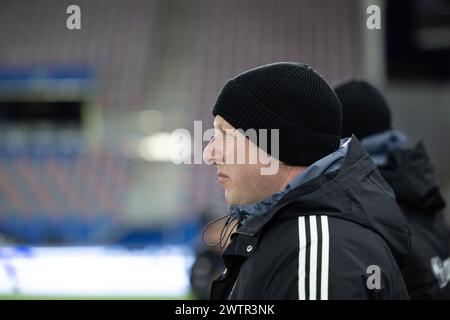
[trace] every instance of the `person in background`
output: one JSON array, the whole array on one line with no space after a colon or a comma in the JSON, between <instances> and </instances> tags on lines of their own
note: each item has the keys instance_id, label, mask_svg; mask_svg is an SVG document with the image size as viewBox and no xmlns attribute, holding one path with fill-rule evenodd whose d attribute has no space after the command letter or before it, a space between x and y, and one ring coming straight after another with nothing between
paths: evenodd
<instances>
[{"instance_id":1,"label":"person in background","mask_svg":"<svg viewBox=\"0 0 450 320\"><path fill-rule=\"evenodd\" d=\"M408 219L412 234L412 252L407 266L403 271L404 279L412 299L450 299L450 264L449 251L450 234L444 218L443 211L445 204L438 184L433 166L422 142L418 143L415 147L410 147L407 136L400 131L392 129L390 108L382 95L375 87L364 81L352 80L336 86L335 90L341 102L343 115L342 136L356 135L359 139L386 180L394 190L398 203Z\"/></svg>"}]
</instances>

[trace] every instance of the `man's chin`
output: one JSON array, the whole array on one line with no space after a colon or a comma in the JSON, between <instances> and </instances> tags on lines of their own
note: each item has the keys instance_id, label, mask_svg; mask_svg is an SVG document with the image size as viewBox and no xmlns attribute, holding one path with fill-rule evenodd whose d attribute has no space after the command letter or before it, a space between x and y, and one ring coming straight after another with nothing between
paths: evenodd
<instances>
[{"instance_id":1,"label":"man's chin","mask_svg":"<svg viewBox=\"0 0 450 320\"><path fill-rule=\"evenodd\" d=\"M228 206L233 206L238 205L240 204L238 200L233 194L225 189L225 200Z\"/></svg>"},{"instance_id":2,"label":"man's chin","mask_svg":"<svg viewBox=\"0 0 450 320\"><path fill-rule=\"evenodd\" d=\"M228 195L226 189L225 192L225 201L228 206L230 206L234 205L234 202L232 198Z\"/></svg>"}]
</instances>

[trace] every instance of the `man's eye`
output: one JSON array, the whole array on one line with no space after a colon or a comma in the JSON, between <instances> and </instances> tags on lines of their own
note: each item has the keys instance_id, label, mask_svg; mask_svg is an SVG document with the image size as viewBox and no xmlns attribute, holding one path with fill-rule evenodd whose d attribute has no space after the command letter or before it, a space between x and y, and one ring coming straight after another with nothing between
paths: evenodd
<instances>
[{"instance_id":1,"label":"man's eye","mask_svg":"<svg viewBox=\"0 0 450 320\"><path fill-rule=\"evenodd\" d=\"M226 139L234 139L237 137L235 135L231 133L228 133L225 135Z\"/></svg>"}]
</instances>

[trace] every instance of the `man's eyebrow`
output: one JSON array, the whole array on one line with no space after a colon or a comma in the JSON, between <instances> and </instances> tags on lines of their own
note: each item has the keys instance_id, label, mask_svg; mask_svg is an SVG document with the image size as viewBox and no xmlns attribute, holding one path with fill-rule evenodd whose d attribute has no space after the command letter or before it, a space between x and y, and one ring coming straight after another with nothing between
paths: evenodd
<instances>
[{"instance_id":1,"label":"man's eyebrow","mask_svg":"<svg viewBox=\"0 0 450 320\"><path fill-rule=\"evenodd\" d=\"M226 129L227 123L221 122L217 123L217 121L215 120L213 121L215 129L222 133L223 134L230 134L230 133L234 135L236 130L236 129L231 126L227 128Z\"/></svg>"},{"instance_id":2,"label":"man's eyebrow","mask_svg":"<svg viewBox=\"0 0 450 320\"><path fill-rule=\"evenodd\" d=\"M216 124L218 123L215 121L214 122L214 127L218 130L224 132L226 131L223 129L223 123Z\"/></svg>"}]
</instances>

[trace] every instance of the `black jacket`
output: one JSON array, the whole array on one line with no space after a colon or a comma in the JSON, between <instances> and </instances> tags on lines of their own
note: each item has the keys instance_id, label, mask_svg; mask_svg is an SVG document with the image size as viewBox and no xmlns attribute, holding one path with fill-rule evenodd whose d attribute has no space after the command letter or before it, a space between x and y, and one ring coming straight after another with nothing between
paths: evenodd
<instances>
[{"instance_id":1,"label":"black jacket","mask_svg":"<svg viewBox=\"0 0 450 320\"><path fill-rule=\"evenodd\" d=\"M223 256L227 270L212 284L211 299L405 299L409 297L398 266L403 266L410 249L410 232L405 219L395 201L393 191L387 184L357 139L353 135L347 156L340 170L317 177L292 190L272 209L263 215L254 217L238 229ZM379 287L374 279L379 275Z\"/></svg>"},{"instance_id":2,"label":"black jacket","mask_svg":"<svg viewBox=\"0 0 450 320\"><path fill-rule=\"evenodd\" d=\"M450 272L449 245L450 237L448 228L444 220L442 211L445 205L437 183L433 167L422 143L420 143L413 149L397 151L390 154L388 165L379 170L394 190L399 204L406 216L409 223L412 235L412 247L410 260L403 272L405 281L411 297L415 299L450 299Z\"/></svg>"}]
</instances>

